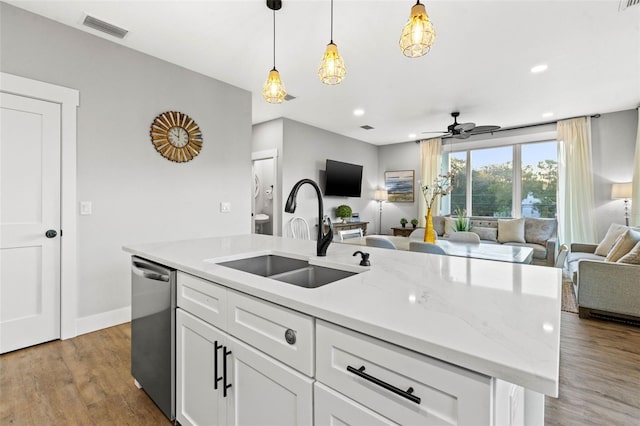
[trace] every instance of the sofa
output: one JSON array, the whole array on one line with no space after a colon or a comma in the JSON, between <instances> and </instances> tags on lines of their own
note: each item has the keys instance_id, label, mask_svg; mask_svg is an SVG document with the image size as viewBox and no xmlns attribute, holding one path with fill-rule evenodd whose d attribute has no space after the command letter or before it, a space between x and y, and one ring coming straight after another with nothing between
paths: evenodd
<instances>
[{"instance_id":1,"label":"sofa","mask_svg":"<svg viewBox=\"0 0 640 426\"><path fill-rule=\"evenodd\" d=\"M557 222L555 218L523 218L519 219L490 217L473 217L468 217L471 227L469 231L478 234L482 243L487 243L529 247L533 249L532 265L555 266ZM454 225L457 218L448 216L433 216L434 228L439 238L447 238L450 233L455 231Z\"/></svg>"},{"instance_id":2,"label":"sofa","mask_svg":"<svg viewBox=\"0 0 640 426\"><path fill-rule=\"evenodd\" d=\"M612 262L611 255L614 245L619 239L614 236L628 229L638 233L634 236L640 239L640 228L631 228L613 224L600 244L594 244L572 243L567 257L569 273L571 277L579 308L579 317L584 318L596 318L629 321L640 325L640 264L626 263L622 257ZM607 236L614 234L609 240L607 245ZM640 247L640 240L636 240L636 244Z\"/></svg>"}]
</instances>

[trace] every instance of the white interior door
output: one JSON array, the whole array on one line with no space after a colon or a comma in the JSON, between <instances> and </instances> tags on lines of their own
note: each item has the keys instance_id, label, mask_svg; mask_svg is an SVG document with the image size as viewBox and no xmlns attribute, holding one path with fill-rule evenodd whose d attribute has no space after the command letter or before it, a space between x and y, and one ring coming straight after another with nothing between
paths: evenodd
<instances>
[{"instance_id":1,"label":"white interior door","mask_svg":"<svg viewBox=\"0 0 640 426\"><path fill-rule=\"evenodd\" d=\"M58 338L60 334L60 131L61 116L59 104L4 93L0 93L0 308L0 354ZM54 230L58 235L46 237L47 230Z\"/></svg>"}]
</instances>

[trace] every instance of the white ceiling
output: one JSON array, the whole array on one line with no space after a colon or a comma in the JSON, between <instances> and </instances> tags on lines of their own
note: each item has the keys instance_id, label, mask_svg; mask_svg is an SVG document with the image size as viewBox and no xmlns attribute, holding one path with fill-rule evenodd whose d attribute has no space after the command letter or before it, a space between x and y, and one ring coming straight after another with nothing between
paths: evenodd
<instances>
[{"instance_id":1,"label":"white ceiling","mask_svg":"<svg viewBox=\"0 0 640 426\"><path fill-rule=\"evenodd\" d=\"M452 121L449 112L460 110L459 122L474 122L479 125L493 124L508 127L580 115L631 109L640 105L640 5L620 11L619 0L581 1L490 1L424 1L437 33L436 42L428 55L415 59L404 58L398 46L399 35L414 1L334 0L334 39L347 66L347 76L339 86L326 86L320 82L316 71L330 35L330 1L283 0L283 6L276 16L276 64L288 92L298 98L280 105L267 104L260 93L272 64L272 14L263 0L203 1L7 1L8 3L253 92L253 123L285 117L378 145L402 142L423 137L421 131L445 129ZM86 13L130 31L122 41L81 25ZM548 72L532 75L530 67L542 63L549 64ZM366 110L365 116L356 117L351 113L356 107ZM554 112L553 118L542 118L544 112ZM372 131L359 128L365 124L375 127Z\"/></svg>"}]
</instances>

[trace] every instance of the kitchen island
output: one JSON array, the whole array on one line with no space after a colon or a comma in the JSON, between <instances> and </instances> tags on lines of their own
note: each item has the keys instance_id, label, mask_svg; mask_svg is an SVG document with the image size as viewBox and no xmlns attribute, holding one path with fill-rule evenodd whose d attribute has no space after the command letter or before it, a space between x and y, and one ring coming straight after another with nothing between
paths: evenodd
<instances>
[{"instance_id":1,"label":"kitchen island","mask_svg":"<svg viewBox=\"0 0 640 426\"><path fill-rule=\"evenodd\" d=\"M560 269L455 257L369 248L371 267L360 266L353 246L332 244L325 257L316 257L314 242L259 235L238 236L125 246L125 251L181 271L187 289L192 295L214 287L230 293L219 300L246 299L252 303L267 302L271 312L247 315L249 308L238 309L220 328L231 326L234 320L254 324L244 328L256 328L259 321L275 317L283 310L309 319L307 343L303 327L288 334L297 335L300 347L308 343L309 360L299 362L275 351L275 358L307 378L315 401L342 401L360 407L359 403L351 401L355 394L363 394L362 409L386 421L403 408L411 415L422 415L412 405L413 385L395 402L394 414L386 412L374 386L363 382L364 365L354 365L361 372L349 377L344 391L335 388L342 378L336 378L319 362L328 357L334 361L365 346L370 354L378 347L385 351L382 358L395 351L403 357L401 363L428 362L428 367L463 377L462 388L470 388L472 384L482 383L486 388L478 405L487 405L477 417L464 411L476 408L462 397L454 395L431 413L427 407L422 414L432 424L517 424L520 418L526 424L543 424L544 395L558 396L561 277ZM219 265L223 262L269 254L308 260L310 264L357 273L317 288L305 288ZM326 349L321 346L341 339L347 347L352 342L363 342L348 350ZM395 376L378 366L379 373L386 377L411 377L412 372L401 372ZM240 331L230 333L228 339L253 342ZM183 314L194 323L202 318L194 307L195 315ZM449 398L450 391L445 390L430 399ZM267 340L254 345L267 354L272 350L263 346ZM414 418L400 415L398 423L409 423ZM322 414L324 409L315 405L308 413ZM188 306L205 304L204 298ZM207 323L218 328L215 318ZM365 371L375 371L375 363ZM178 308L181 299L179 280ZM354 357L360 363L364 355ZM220 423L234 423L227 418ZM263 335L254 338L265 340Z\"/></svg>"}]
</instances>

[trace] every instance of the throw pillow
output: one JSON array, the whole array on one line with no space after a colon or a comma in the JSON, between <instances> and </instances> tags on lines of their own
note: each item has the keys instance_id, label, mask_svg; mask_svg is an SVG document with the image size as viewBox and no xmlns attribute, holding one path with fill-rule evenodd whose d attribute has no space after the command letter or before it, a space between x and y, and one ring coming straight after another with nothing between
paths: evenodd
<instances>
[{"instance_id":1,"label":"throw pillow","mask_svg":"<svg viewBox=\"0 0 640 426\"><path fill-rule=\"evenodd\" d=\"M629 264L640 265L640 242L638 242L629 252L617 261L617 263L622 263Z\"/></svg>"},{"instance_id":2,"label":"throw pillow","mask_svg":"<svg viewBox=\"0 0 640 426\"><path fill-rule=\"evenodd\" d=\"M621 234L612 247L606 256L605 261L612 262L617 262L621 258L627 254L640 240L640 232L629 229L622 234Z\"/></svg>"},{"instance_id":3,"label":"throw pillow","mask_svg":"<svg viewBox=\"0 0 640 426\"><path fill-rule=\"evenodd\" d=\"M436 232L438 236L443 236L445 231L445 217L443 216L433 216L432 218L435 232Z\"/></svg>"},{"instance_id":4,"label":"throw pillow","mask_svg":"<svg viewBox=\"0 0 640 426\"><path fill-rule=\"evenodd\" d=\"M497 241L497 237L498 229L496 228L485 227L473 226L470 231L475 233L479 236L481 240L492 241Z\"/></svg>"},{"instance_id":5,"label":"throw pillow","mask_svg":"<svg viewBox=\"0 0 640 426\"><path fill-rule=\"evenodd\" d=\"M456 232L456 219L451 217L445 217L444 220L444 236L448 237L452 233Z\"/></svg>"},{"instance_id":6,"label":"throw pillow","mask_svg":"<svg viewBox=\"0 0 640 426\"><path fill-rule=\"evenodd\" d=\"M498 240L500 243L513 242L525 243L525 221L524 217L519 219L498 219Z\"/></svg>"},{"instance_id":7,"label":"throw pillow","mask_svg":"<svg viewBox=\"0 0 640 426\"><path fill-rule=\"evenodd\" d=\"M552 238L556 230L556 219L550 218L525 218L525 238L526 242L539 244L544 246L548 240Z\"/></svg>"},{"instance_id":8,"label":"throw pillow","mask_svg":"<svg viewBox=\"0 0 640 426\"><path fill-rule=\"evenodd\" d=\"M594 254L601 256L607 256L608 253L613 246L619 236L625 232L629 228L623 225L613 223L610 226L603 240L599 243L595 250Z\"/></svg>"}]
</instances>

